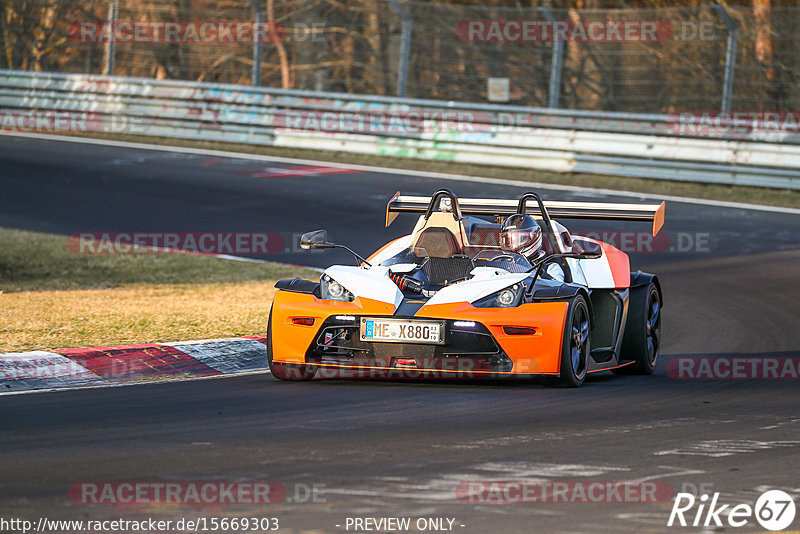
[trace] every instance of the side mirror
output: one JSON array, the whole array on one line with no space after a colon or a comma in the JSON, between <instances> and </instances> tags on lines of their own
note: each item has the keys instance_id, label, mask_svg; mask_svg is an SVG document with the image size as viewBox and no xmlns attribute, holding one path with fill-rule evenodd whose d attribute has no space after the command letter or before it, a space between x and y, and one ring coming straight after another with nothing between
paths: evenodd
<instances>
[{"instance_id":1,"label":"side mirror","mask_svg":"<svg viewBox=\"0 0 800 534\"><path fill-rule=\"evenodd\" d=\"M328 240L328 235L326 230L322 229L306 233L301 236L300 243L300 247L305 250L316 249L331 248L334 246Z\"/></svg>"}]
</instances>

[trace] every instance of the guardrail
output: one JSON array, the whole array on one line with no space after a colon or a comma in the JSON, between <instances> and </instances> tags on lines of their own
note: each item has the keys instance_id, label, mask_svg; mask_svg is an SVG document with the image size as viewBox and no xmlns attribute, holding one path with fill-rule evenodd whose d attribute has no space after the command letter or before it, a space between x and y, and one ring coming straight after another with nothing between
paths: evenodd
<instances>
[{"instance_id":1,"label":"guardrail","mask_svg":"<svg viewBox=\"0 0 800 534\"><path fill-rule=\"evenodd\" d=\"M390 97L307 92L244 86L133 78L10 71L0 70L0 131L21 130L126 134L325 150L549 170L559 172L575 172L800 189L800 135L795 131L761 131L745 120L718 121L715 128L684 128L676 116L582 111L475 104ZM47 112L70 114L59 128L46 120Z\"/></svg>"}]
</instances>

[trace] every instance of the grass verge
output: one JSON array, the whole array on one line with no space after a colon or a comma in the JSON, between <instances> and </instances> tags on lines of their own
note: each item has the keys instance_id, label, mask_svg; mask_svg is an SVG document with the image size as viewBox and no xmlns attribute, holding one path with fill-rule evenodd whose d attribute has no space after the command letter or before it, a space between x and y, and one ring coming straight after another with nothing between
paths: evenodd
<instances>
[{"instance_id":1,"label":"grass verge","mask_svg":"<svg viewBox=\"0 0 800 534\"><path fill-rule=\"evenodd\" d=\"M0 228L0 290L6 293L25 291L82 289L101 289L133 284L209 284L225 282L241 282L259 280L272 280L296 276L299 268L277 263L258 263L233 261L195 254L155 253L131 254L76 254L67 250L67 236Z\"/></svg>"},{"instance_id":2,"label":"grass verge","mask_svg":"<svg viewBox=\"0 0 800 534\"><path fill-rule=\"evenodd\" d=\"M800 191L735 185L727 185L577 173L560 173L531 169L470 164L442 161L315 150L257 146L244 144L183 140L119 134L115 135L85 135L87 137L189 148L197 148L228 151L271 156L334 162L341 164L366 165L403 169L505 179L646 193L657 195L676 196L769 205L794 208L800 208Z\"/></svg>"},{"instance_id":3,"label":"grass verge","mask_svg":"<svg viewBox=\"0 0 800 534\"><path fill-rule=\"evenodd\" d=\"M275 291L271 280L228 283L131 285L117 288L59 291L30 291L0 295L0 352L39 350L105 345L122 345L265 334L270 304Z\"/></svg>"},{"instance_id":4,"label":"grass verge","mask_svg":"<svg viewBox=\"0 0 800 534\"><path fill-rule=\"evenodd\" d=\"M317 272L275 263L247 263L189 254L98 255L74 255L67 250L65 236L0 228L0 352L106 345L116 345L252 335L265 332L270 303L274 294L274 283L277 279L298 276L314 279Z\"/></svg>"}]
</instances>

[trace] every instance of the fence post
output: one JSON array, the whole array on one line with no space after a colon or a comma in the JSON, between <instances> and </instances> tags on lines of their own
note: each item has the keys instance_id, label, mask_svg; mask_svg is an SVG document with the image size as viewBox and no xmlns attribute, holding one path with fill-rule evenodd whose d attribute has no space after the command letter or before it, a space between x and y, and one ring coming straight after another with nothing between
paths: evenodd
<instances>
[{"instance_id":1,"label":"fence post","mask_svg":"<svg viewBox=\"0 0 800 534\"><path fill-rule=\"evenodd\" d=\"M713 7L717 14L727 27L728 33L726 46L725 63L721 111L730 111L733 93L736 52L738 37L738 26L735 20L733 20L721 4L714 4Z\"/></svg>"},{"instance_id":2,"label":"fence post","mask_svg":"<svg viewBox=\"0 0 800 534\"><path fill-rule=\"evenodd\" d=\"M397 0L388 0L395 11L400 17L402 21L401 46L397 86L397 97L406 97L406 92L408 68L413 20L410 16Z\"/></svg>"},{"instance_id":3,"label":"fence post","mask_svg":"<svg viewBox=\"0 0 800 534\"><path fill-rule=\"evenodd\" d=\"M258 37L259 33L254 31L253 56L253 66L251 72L251 86L259 86L261 82L261 63L263 44ZM248 0L252 6L255 12L256 22L257 25L263 25L265 21L265 16L263 7L260 4L260 0Z\"/></svg>"},{"instance_id":4,"label":"fence post","mask_svg":"<svg viewBox=\"0 0 800 534\"><path fill-rule=\"evenodd\" d=\"M551 68L549 85L548 108L558 108L560 97L563 65L564 41L554 39L552 56L551 61ZM541 7L540 10L546 20L550 22L556 21L551 10L547 7Z\"/></svg>"},{"instance_id":5,"label":"fence post","mask_svg":"<svg viewBox=\"0 0 800 534\"><path fill-rule=\"evenodd\" d=\"M115 66L115 27L117 16L117 0L109 0L109 6L107 20L109 37L105 45L105 56L104 75L113 75Z\"/></svg>"}]
</instances>

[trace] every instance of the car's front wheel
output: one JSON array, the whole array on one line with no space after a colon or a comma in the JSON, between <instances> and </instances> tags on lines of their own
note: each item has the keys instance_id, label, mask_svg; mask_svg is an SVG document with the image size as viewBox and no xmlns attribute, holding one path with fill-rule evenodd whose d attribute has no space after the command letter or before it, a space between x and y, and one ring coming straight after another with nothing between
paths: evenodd
<instances>
[{"instance_id":1,"label":"car's front wheel","mask_svg":"<svg viewBox=\"0 0 800 534\"><path fill-rule=\"evenodd\" d=\"M562 351L560 365L560 373L558 377L547 377L542 381L548 385L559 387L578 387L582 385L585 379L588 368L590 350L590 337L591 325L589 309L584 297L580 294L573 298L569 305L562 346Z\"/></svg>"},{"instance_id":2,"label":"car's front wheel","mask_svg":"<svg viewBox=\"0 0 800 534\"><path fill-rule=\"evenodd\" d=\"M316 373L316 368L312 366L293 364L277 363L273 361L272 332L272 310L270 310L266 341L267 353L267 360L270 372L277 379L291 381L305 381L313 379Z\"/></svg>"}]
</instances>

